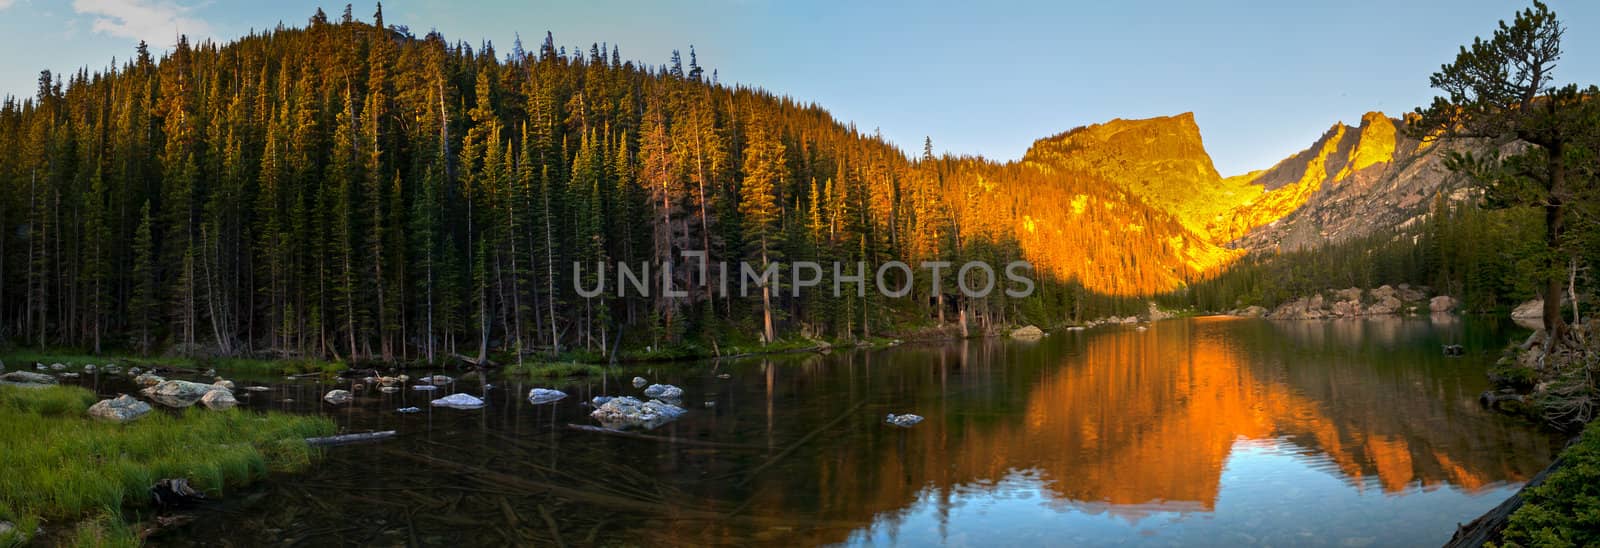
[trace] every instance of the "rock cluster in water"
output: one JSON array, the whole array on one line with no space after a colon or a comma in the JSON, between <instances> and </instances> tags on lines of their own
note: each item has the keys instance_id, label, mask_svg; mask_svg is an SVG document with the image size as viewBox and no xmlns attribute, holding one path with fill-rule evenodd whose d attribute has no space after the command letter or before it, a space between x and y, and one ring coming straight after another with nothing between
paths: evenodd
<instances>
[{"instance_id":1,"label":"rock cluster in water","mask_svg":"<svg viewBox=\"0 0 1600 548\"><path fill-rule=\"evenodd\" d=\"M610 399L590 414L590 416L609 428L637 428L652 429L682 416L686 411L678 406L658 400L642 402L632 397L625 396Z\"/></svg>"},{"instance_id":2,"label":"rock cluster in water","mask_svg":"<svg viewBox=\"0 0 1600 548\"><path fill-rule=\"evenodd\" d=\"M1299 320L1393 315L1412 312L1451 313L1458 305L1454 298L1447 296L1428 297L1429 288L1401 284L1397 286L1383 285L1375 289L1365 290L1354 287L1317 293L1291 300L1270 311L1258 306L1252 306L1229 311L1230 315L1245 317L1261 317Z\"/></svg>"},{"instance_id":3,"label":"rock cluster in water","mask_svg":"<svg viewBox=\"0 0 1600 548\"><path fill-rule=\"evenodd\" d=\"M151 400L162 405L178 408L191 406L199 402L209 393L213 391L219 391L228 392L225 388L213 385L179 380L164 380L143 390L142 393Z\"/></svg>"}]
</instances>

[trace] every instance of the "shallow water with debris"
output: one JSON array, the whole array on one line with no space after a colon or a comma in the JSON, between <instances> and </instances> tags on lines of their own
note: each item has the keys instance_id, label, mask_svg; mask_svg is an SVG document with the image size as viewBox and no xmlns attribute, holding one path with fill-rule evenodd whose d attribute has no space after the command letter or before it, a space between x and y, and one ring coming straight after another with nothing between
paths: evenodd
<instances>
[{"instance_id":1,"label":"shallow water with debris","mask_svg":"<svg viewBox=\"0 0 1600 548\"><path fill-rule=\"evenodd\" d=\"M330 448L312 472L272 478L191 510L194 522L151 540L163 545L289 544L412 545L753 545L880 544L921 545L1437 545L1461 524L1494 506L1552 460L1558 438L1528 424L1478 408L1485 370L1516 329L1492 321L1408 319L1285 322L1197 317L1154 323L1146 332L1124 327L1053 333L1039 341L982 340L621 368L615 374L553 383L460 377L432 391L359 389L352 404L336 406L321 401L328 389L352 389L350 381L237 379L242 409L326 414L345 432L398 431L390 440ZM650 430L606 431L591 417L593 396L644 396L634 377L683 388L684 416ZM481 397L482 409L430 407L429 402L455 392ZM526 399L532 387L561 388L569 397L537 406ZM888 414L918 414L925 420L905 428L884 422ZM108 395L127 388L114 379L84 378ZM1445 344L1463 344L1465 357L1444 356Z\"/></svg>"}]
</instances>

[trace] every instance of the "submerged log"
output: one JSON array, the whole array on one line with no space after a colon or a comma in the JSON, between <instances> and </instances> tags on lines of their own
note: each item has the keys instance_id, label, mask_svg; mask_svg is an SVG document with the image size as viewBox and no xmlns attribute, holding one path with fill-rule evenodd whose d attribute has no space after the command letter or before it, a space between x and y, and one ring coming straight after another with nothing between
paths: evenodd
<instances>
[{"instance_id":1,"label":"submerged log","mask_svg":"<svg viewBox=\"0 0 1600 548\"><path fill-rule=\"evenodd\" d=\"M328 447L383 440L396 436L396 431L386 431L359 433L330 436L324 437L306 438L306 443L312 447Z\"/></svg>"},{"instance_id":2,"label":"submerged log","mask_svg":"<svg viewBox=\"0 0 1600 548\"><path fill-rule=\"evenodd\" d=\"M750 450L763 451L769 449L765 446L696 440L636 433L617 429L588 425L570 424L566 427L572 430L610 435L619 437L675 444L717 448Z\"/></svg>"}]
</instances>

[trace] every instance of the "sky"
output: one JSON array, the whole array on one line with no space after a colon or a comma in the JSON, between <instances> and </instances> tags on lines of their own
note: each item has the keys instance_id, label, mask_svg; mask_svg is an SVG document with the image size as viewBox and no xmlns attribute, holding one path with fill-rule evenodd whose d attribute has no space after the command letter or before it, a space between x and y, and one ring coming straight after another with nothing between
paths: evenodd
<instances>
[{"instance_id":1,"label":"sky","mask_svg":"<svg viewBox=\"0 0 1600 548\"><path fill-rule=\"evenodd\" d=\"M436 28L451 40L478 45L487 40L506 53L519 32L531 49L551 30L560 46L587 48L593 42L617 43L624 58L655 64L667 63L673 49L696 49L701 65L719 70L721 82L753 85L819 105L867 132L877 130L905 150L919 152L924 136L932 139L936 151L980 155L1000 161L1019 158L1034 140L1113 118L1144 118L1192 111L1219 172L1229 175L1266 167L1307 147L1335 122L1358 124L1362 114L1373 109L1397 116L1431 100L1428 75L1453 58L1459 46L1492 32L1497 22L1529 4L1504 0L1348 0L1337 2L1130 0L1117 2L824 0L793 2L773 0L498 0L482 1L391 0L385 4L385 23L409 26L418 36ZM345 3L289 0L0 0L0 95L32 96L40 69L62 72L102 68L130 56L141 37L158 50L170 48L179 33L223 41L280 23L302 26L319 5L337 19ZM1550 0L1567 29L1558 80L1600 84L1600 2ZM370 21L375 5L369 0L354 4L356 18Z\"/></svg>"}]
</instances>

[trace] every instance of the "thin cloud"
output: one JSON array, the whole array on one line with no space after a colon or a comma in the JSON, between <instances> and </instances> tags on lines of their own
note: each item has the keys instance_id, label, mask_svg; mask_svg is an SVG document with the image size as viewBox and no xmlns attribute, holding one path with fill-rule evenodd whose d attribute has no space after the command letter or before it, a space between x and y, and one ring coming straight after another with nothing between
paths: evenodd
<instances>
[{"instance_id":1,"label":"thin cloud","mask_svg":"<svg viewBox=\"0 0 1600 548\"><path fill-rule=\"evenodd\" d=\"M155 46L172 45L180 33L194 37L209 36L212 29L207 22L193 15L194 8L165 0L74 0L72 7L77 14L93 17L92 28L93 32L119 37L145 41ZM0 0L1 3L15 0Z\"/></svg>"},{"instance_id":2,"label":"thin cloud","mask_svg":"<svg viewBox=\"0 0 1600 548\"><path fill-rule=\"evenodd\" d=\"M15 5L16 0L0 0L0 11L3 11Z\"/></svg>"}]
</instances>

